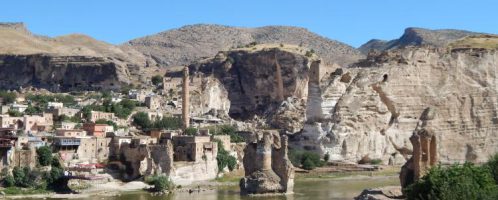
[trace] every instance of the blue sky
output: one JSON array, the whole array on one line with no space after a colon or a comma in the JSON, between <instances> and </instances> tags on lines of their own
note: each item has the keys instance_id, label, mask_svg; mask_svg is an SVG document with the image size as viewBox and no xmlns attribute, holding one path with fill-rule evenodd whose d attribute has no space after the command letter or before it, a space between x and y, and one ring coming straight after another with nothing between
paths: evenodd
<instances>
[{"instance_id":1,"label":"blue sky","mask_svg":"<svg viewBox=\"0 0 498 200\"><path fill-rule=\"evenodd\" d=\"M480 32L498 33L498 1L488 0L371 0L302 0L298 1L290 0L246 0L242 1L230 0L183 0L179 1L157 0L79 0L3 0L0 4L0 22L25 22L32 32L43 35L55 36L73 33L82 33L113 44L119 44L135 38L190 24L208 23L247 27L255 27L269 25L288 25L304 27L323 36L344 42L356 47L373 38L384 39L398 38L406 27L421 27L435 29L447 28L462 29Z\"/></svg>"}]
</instances>

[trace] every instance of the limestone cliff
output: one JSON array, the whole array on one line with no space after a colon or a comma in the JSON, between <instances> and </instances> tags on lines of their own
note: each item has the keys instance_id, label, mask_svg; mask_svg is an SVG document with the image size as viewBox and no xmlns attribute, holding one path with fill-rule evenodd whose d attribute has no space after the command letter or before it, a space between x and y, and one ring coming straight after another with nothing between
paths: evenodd
<instances>
[{"instance_id":1,"label":"limestone cliff","mask_svg":"<svg viewBox=\"0 0 498 200\"><path fill-rule=\"evenodd\" d=\"M312 86L320 92L310 92L307 105L307 120L298 145L322 153L327 153L334 159L357 161L367 155L371 158L379 158L386 162L402 164L404 160L402 155L410 151L411 147L408 139L417 125L418 117L426 107L433 107L438 111L432 123L434 132L439 142L438 153L442 162L468 161L479 162L487 160L489 155L498 151L497 92L497 67L498 53L494 50L461 49L452 51L444 49L422 48L408 48L400 50L371 55L351 68L338 69L320 82L318 86L310 84L310 91Z\"/></svg>"},{"instance_id":2,"label":"limestone cliff","mask_svg":"<svg viewBox=\"0 0 498 200\"><path fill-rule=\"evenodd\" d=\"M279 127L287 126L291 133L300 131L301 125L294 126L285 123L296 121L302 121L308 90L308 73L310 66L316 58L302 55L297 46L282 48L275 46L264 45L255 47L251 49L241 49L225 52L220 52L216 57L189 66L193 88L200 88L201 98L193 94L193 106L208 111L212 109L221 109L233 119L246 121L248 120L263 119L266 124L275 124ZM195 105L196 99L203 99L199 105Z\"/></svg>"}]
</instances>

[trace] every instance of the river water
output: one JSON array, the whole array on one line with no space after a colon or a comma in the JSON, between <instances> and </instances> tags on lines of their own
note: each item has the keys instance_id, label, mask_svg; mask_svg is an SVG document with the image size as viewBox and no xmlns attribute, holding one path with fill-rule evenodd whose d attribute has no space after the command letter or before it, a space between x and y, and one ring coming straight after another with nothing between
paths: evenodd
<instances>
[{"instance_id":1,"label":"river water","mask_svg":"<svg viewBox=\"0 0 498 200\"><path fill-rule=\"evenodd\" d=\"M118 196L94 196L89 198L85 198L82 200L98 199L121 200L310 200L328 200L335 199L339 200L346 199L350 200L361 193L366 188L370 188L395 185L399 185L399 181L397 177L393 176L387 177L354 177L327 179L325 178L302 178L295 181L294 194L282 196L250 197L239 195L239 188L236 186L226 187L220 188L216 190L206 191L199 193L195 192L191 194L187 193L177 193L161 196L153 196L149 193L145 192L134 192L124 193Z\"/></svg>"}]
</instances>

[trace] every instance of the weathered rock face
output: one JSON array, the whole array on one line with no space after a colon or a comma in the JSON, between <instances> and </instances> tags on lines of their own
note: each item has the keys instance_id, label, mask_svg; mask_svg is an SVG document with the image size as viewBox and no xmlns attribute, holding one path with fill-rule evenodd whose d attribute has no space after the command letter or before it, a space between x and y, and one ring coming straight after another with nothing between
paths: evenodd
<instances>
[{"instance_id":1,"label":"weathered rock face","mask_svg":"<svg viewBox=\"0 0 498 200\"><path fill-rule=\"evenodd\" d=\"M126 143L122 144L118 152L120 156L121 161L124 165L124 169L126 173L124 173L124 178L128 180L132 180L140 177L155 174L164 174L169 175L174 173L173 162L173 147L171 143L172 142L168 142L164 144L152 145L145 145L133 146Z\"/></svg>"},{"instance_id":2,"label":"weathered rock face","mask_svg":"<svg viewBox=\"0 0 498 200\"><path fill-rule=\"evenodd\" d=\"M220 53L213 59L189 66L195 83L195 77L206 77L201 79L206 80L210 77L215 77L221 85L216 86L212 85L202 93L217 91L218 102L230 102L228 113L230 117L239 120L245 120L252 119L256 116L269 119L270 123L273 119L280 120L273 115L280 113L284 115L286 110L277 111L284 101L290 97L289 103L297 105L292 107L296 113L301 113L295 116L302 116L304 109L303 103L307 96L308 71L311 64L312 60L300 54L282 50L275 48L270 48L257 51L239 50ZM227 108L225 103L221 104L222 106L205 102L205 105L212 105L216 108ZM222 98L226 97L228 101ZM291 129L297 129L292 126Z\"/></svg>"},{"instance_id":3,"label":"weathered rock face","mask_svg":"<svg viewBox=\"0 0 498 200\"><path fill-rule=\"evenodd\" d=\"M57 91L81 90L118 89L122 83L129 83L129 74L126 68L118 64L99 57L71 56L57 56L38 54L32 55L0 55L0 87L3 89L17 89L21 87L32 86Z\"/></svg>"},{"instance_id":4,"label":"weathered rock face","mask_svg":"<svg viewBox=\"0 0 498 200\"><path fill-rule=\"evenodd\" d=\"M280 137L278 132L274 131L262 131L256 133L256 140L247 145L244 151L244 156L243 160L245 172L245 176L240 182L241 194L256 194L279 193L292 193L294 182L294 169L290 161L287 156L287 136Z\"/></svg>"},{"instance_id":5,"label":"weathered rock face","mask_svg":"<svg viewBox=\"0 0 498 200\"><path fill-rule=\"evenodd\" d=\"M371 158L380 158L386 163L404 164L401 154L409 152L412 148L408 139L417 125L419 116L426 107L434 107L438 112L432 123L432 129L437 135L439 161L449 163L462 161L485 162L489 156L498 151L497 116L497 71L496 62L498 55L496 51L461 50L450 52L443 50L424 48L411 48L371 56L366 61L358 63L356 68L344 68L331 74L329 78L322 79L319 85L319 92L309 92L307 108L307 122L298 145L322 153L328 153L332 159L356 161L367 155Z\"/></svg>"}]
</instances>

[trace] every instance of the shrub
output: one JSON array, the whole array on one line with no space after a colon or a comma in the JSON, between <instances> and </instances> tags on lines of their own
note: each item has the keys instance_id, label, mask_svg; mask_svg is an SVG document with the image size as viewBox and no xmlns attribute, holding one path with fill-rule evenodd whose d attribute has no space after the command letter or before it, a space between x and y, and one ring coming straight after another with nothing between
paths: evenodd
<instances>
[{"instance_id":1,"label":"shrub","mask_svg":"<svg viewBox=\"0 0 498 200\"><path fill-rule=\"evenodd\" d=\"M294 166L300 167L300 166L304 169L310 170L322 166L326 163L320 159L320 155L316 153L307 151L291 150L289 152L289 158Z\"/></svg>"},{"instance_id":2,"label":"shrub","mask_svg":"<svg viewBox=\"0 0 498 200\"><path fill-rule=\"evenodd\" d=\"M142 129L146 129L151 127L151 122L147 114L143 112L137 112L133 117L133 122L136 126L140 126Z\"/></svg>"},{"instance_id":3,"label":"shrub","mask_svg":"<svg viewBox=\"0 0 498 200\"><path fill-rule=\"evenodd\" d=\"M378 165L382 163L382 160L380 159L372 159L370 162L370 164L374 165Z\"/></svg>"},{"instance_id":4,"label":"shrub","mask_svg":"<svg viewBox=\"0 0 498 200\"><path fill-rule=\"evenodd\" d=\"M328 162L330 158L329 152L328 154L327 152L324 156L324 158L323 158L325 162Z\"/></svg>"},{"instance_id":5,"label":"shrub","mask_svg":"<svg viewBox=\"0 0 498 200\"><path fill-rule=\"evenodd\" d=\"M184 134L189 135L196 135L198 131L197 128L192 127L188 127L190 128L185 129Z\"/></svg>"},{"instance_id":6,"label":"shrub","mask_svg":"<svg viewBox=\"0 0 498 200\"><path fill-rule=\"evenodd\" d=\"M474 199L492 199L495 197L497 188L489 170L485 167L474 166L472 163L466 163L462 165L456 164L446 168L440 166L434 167L423 177L415 183L407 187L405 191L408 200L415 199L439 199L443 200Z\"/></svg>"},{"instance_id":7,"label":"shrub","mask_svg":"<svg viewBox=\"0 0 498 200\"><path fill-rule=\"evenodd\" d=\"M151 80L152 84L156 86L160 84L161 82L162 84L163 78L163 77L159 75L156 75L152 77Z\"/></svg>"},{"instance_id":8,"label":"shrub","mask_svg":"<svg viewBox=\"0 0 498 200\"><path fill-rule=\"evenodd\" d=\"M52 150L47 146L42 146L44 147L40 147L36 150L38 157L38 163L42 166L47 166L51 164L52 162Z\"/></svg>"},{"instance_id":9,"label":"shrub","mask_svg":"<svg viewBox=\"0 0 498 200\"><path fill-rule=\"evenodd\" d=\"M5 187L13 187L15 185L15 181L13 176L9 174L10 175L5 176L4 180L3 180L4 182L3 183Z\"/></svg>"},{"instance_id":10,"label":"shrub","mask_svg":"<svg viewBox=\"0 0 498 200\"><path fill-rule=\"evenodd\" d=\"M245 141L243 137L237 134L237 128L234 126L228 124L224 124L222 125L218 125L212 126L208 128L210 133L213 135L229 135L230 137L230 141L233 143L243 142Z\"/></svg>"},{"instance_id":11,"label":"shrub","mask_svg":"<svg viewBox=\"0 0 498 200\"><path fill-rule=\"evenodd\" d=\"M312 48L311 50L307 51L306 50L305 56L308 57L312 57L315 52Z\"/></svg>"},{"instance_id":12,"label":"shrub","mask_svg":"<svg viewBox=\"0 0 498 200\"><path fill-rule=\"evenodd\" d=\"M168 176L160 175L156 175L151 177L146 178L145 182L154 186L154 191L163 191L167 190L170 191L174 189L175 187L173 183Z\"/></svg>"},{"instance_id":13,"label":"shrub","mask_svg":"<svg viewBox=\"0 0 498 200\"><path fill-rule=\"evenodd\" d=\"M15 110L9 110L8 112L9 116L14 117L21 117L23 114Z\"/></svg>"},{"instance_id":14,"label":"shrub","mask_svg":"<svg viewBox=\"0 0 498 200\"><path fill-rule=\"evenodd\" d=\"M494 179L496 184L498 184L498 153L489 159L489 160L486 164L486 165L491 173L491 175Z\"/></svg>"},{"instance_id":15,"label":"shrub","mask_svg":"<svg viewBox=\"0 0 498 200\"><path fill-rule=\"evenodd\" d=\"M216 159L217 159L218 167L218 171L220 172L226 167L228 167L229 171L233 171L234 170L237 163L237 159L233 156L229 155L229 152L225 150L223 143L219 140L217 140L218 147L218 151Z\"/></svg>"}]
</instances>

